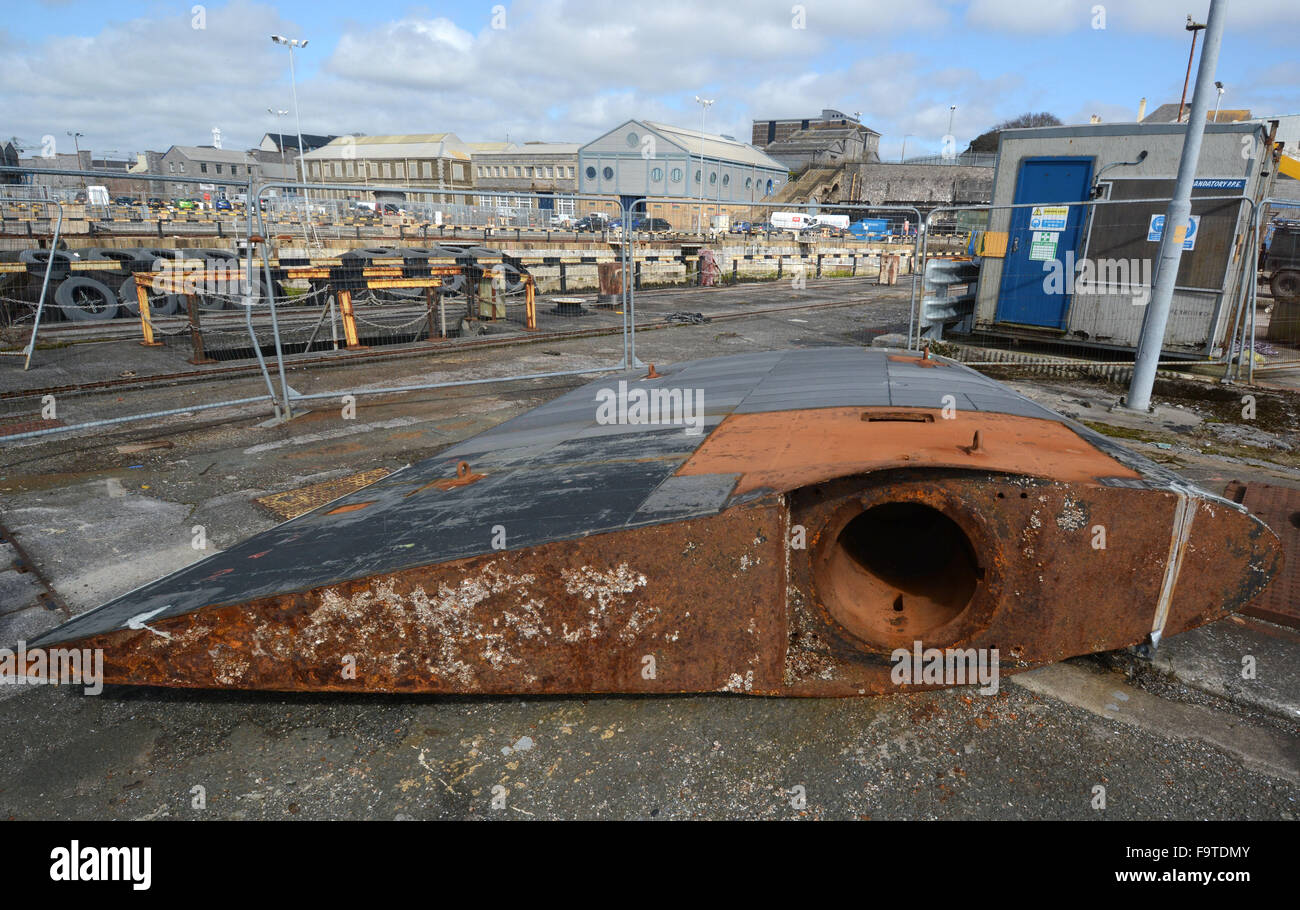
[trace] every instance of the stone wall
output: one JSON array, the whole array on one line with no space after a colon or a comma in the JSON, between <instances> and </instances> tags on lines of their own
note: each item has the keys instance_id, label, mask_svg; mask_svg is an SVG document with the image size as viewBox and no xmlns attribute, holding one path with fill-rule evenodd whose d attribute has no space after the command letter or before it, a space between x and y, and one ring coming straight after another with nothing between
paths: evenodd
<instances>
[{"instance_id":1,"label":"stone wall","mask_svg":"<svg viewBox=\"0 0 1300 910\"><path fill-rule=\"evenodd\" d=\"M875 163L860 165L861 183L860 198L875 204L910 204L921 203L932 205L987 203L991 200L994 171L991 167Z\"/></svg>"}]
</instances>

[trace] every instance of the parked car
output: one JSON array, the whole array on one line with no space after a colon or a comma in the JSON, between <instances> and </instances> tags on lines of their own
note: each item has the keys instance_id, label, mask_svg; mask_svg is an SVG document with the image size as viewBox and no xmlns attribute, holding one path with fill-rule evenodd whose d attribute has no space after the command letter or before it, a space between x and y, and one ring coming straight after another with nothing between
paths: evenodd
<instances>
[{"instance_id":1,"label":"parked car","mask_svg":"<svg viewBox=\"0 0 1300 910\"><path fill-rule=\"evenodd\" d=\"M383 205L383 214L388 215L398 215L405 214L404 210L394 203L387 203Z\"/></svg>"},{"instance_id":2,"label":"parked car","mask_svg":"<svg viewBox=\"0 0 1300 910\"><path fill-rule=\"evenodd\" d=\"M129 196L118 196L113 199L113 204L120 206L129 206L134 204L134 200Z\"/></svg>"},{"instance_id":3,"label":"parked car","mask_svg":"<svg viewBox=\"0 0 1300 910\"><path fill-rule=\"evenodd\" d=\"M552 229L568 228L572 228L574 224L573 216L565 214L555 214L550 217L549 223Z\"/></svg>"},{"instance_id":4,"label":"parked car","mask_svg":"<svg viewBox=\"0 0 1300 910\"><path fill-rule=\"evenodd\" d=\"M594 232L604 230L610 227L610 223L608 218L598 213L591 213L575 222L574 229L578 231L590 231Z\"/></svg>"},{"instance_id":5,"label":"parked car","mask_svg":"<svg viewBox=\"0 0 1300 910\"><path fill-rule=\"evenodd\" d=\"M633 230L638 231L655 233L668 232L672 230L670 223L664 218L647 218L636 219L633 224Z\"/></svg>"},{"instance_id":6,"label":"parked car","mask_svg":"<svg viewBox=\"0 0 1300 910\"><path fill-rule=\"evenodd\" d=\"M752 228L751 222L747 221L738 221L732 223L730 229L730 233L737 234L746 234L751 232Z\"/></svg>"},{"instance_id":7,"label":"parked car","mask_svg":"<svg viewBox=\"0 0 1300 910\"><path fill-rule=\"evenodd\" d=\"M179 210L192 210L197 208L197 202L193 199L187 198L177 199L174 206Z\"/></svg>"},{"instance_id":8,"label":"parked car","mask_svg":"<svg viewBox=\"0 0 1300 910\"><path fill-rule=\"evenodd\" d=\"M218 211L232 211L233 207L230 201L224 198L218 198L214 205L214 209Z\"/></svg>"},{"instance_id":9,"label":"parked car","mask_svg":"<svg viewBox=\"0 0 1300 910\"><path fill-rule=\"evenodd\" d=\"M1260 267L1267 275L1273 297L1277 300L1288 301L1300 300L1300 220L1276 219L1270 223L1262 244Z\"/></svg>"},{"instance_id":10,"label":"parked car","mask_svg":"<svg viewBox=\"0 0 1300 910\"><path fill-rule=\"evenodd\" d=\"M149 208L157 210L165 208L165 202L160 198L152 197L148 199L147 204Z\"/></svg>"}]
</instances>

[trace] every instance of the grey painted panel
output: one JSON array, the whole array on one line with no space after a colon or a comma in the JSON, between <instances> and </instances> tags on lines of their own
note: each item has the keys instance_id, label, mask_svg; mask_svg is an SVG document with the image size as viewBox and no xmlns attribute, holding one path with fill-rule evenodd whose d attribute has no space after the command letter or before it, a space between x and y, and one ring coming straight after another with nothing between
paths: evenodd
<instances>
[{"instance_id":1,"label":"grey painted panel","mask_svg":"<svg viewBox=\"0 0 1300 910\"><path fill-rule=\"evenodd\" d=\"M723 508L740 475L736 474L671 476L661 483L646 499L633 517L632 521L662 521L691 516L714 514Z\"/></svg>"}]
</instances>

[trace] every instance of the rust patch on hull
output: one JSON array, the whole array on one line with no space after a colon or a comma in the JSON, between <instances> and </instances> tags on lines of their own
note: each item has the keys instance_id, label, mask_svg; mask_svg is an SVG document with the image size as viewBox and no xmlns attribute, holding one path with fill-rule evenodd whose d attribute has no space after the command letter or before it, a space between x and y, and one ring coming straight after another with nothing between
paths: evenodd
<instances>
[{"instance_id":1,"label":"rust patch on hull","mask_svg":"<svg viewBox=\"0 0 1300 910\"><path fill-rule=\"evenodd\" d=\"M855 407L729 415L679 471L679 475L741 474L734 493L738 495L760 489L786 491L848 475L899 467L936 467L969 468L1053 478L1065 482L1091 481L1101 477L1137 479L1139 474L1087 443L1065 425L1055 421L996 413L960 412L953 418L944 420L942 410L914 409L901 413L930 415L931 419L899 419L900 409ZM976 430L982 435L979 452L969 451Z\"/></svg>"},{"instance_id":2,"label":"rust patch on hull","mask_svg":"<svg viewBox=\"0 0 1300 910\"><path fill-rule=\"evenodd\" d=\"M438 693L677 693L717 691L768 695L846 696L897 692L890 655L900 647L998 649L1001 673L1013 673L1080 654L1121 648L1147 639L1159 594L1176 498L1171 492L1073 484L983 473L895 471L840 479L729 509L713 517L641 528L402 571L239 605L216 607L81 641L78 646L105 648L105 682L213 688ZM1264 525L1224 504L1201 501L1164 631L1173 634L1229 614L1258 594L1279 565L1278 542ZM1096 548L1096 527L1106 527L1106 547ZM801 527L807 546L786 547Z\"/></svg>"},{"instance_id":3,"label":"rust patch on hull","mask_svg":"<svg viewBox=\"0 0 1300 910\"><path fill-rule=\"evenodd\" d=\"M777 502L733 509L716 517L638 529L409 570L240 605L215 607L87 640L84 647L104 647L106 683L245 689L448 693L679 692L726 690L755 691L756 681L778 679L785 625L780 594L783 568L781 514Z\"/></svg>"},{"instance_id":4,"label":"rust patch on hull","mask_svg":"<svg viewBox=\"0 0 1300 910\"><path fill-rule=\"evenodd\" d=\"M1173 493L953 472L925 479L895 471L866 482L852 478L800 490L791 497L791 523L808 529L809 556L792 561L789 583L790 634L784 683L792 695L879 694L899 690L889 676L891 655L898 647L998 649L1001 672L1012 673L1082 654L1116 649L1145 641L1152 629L1177 498ZM1201 500L1163 634L1174 634L1230 614L1259 594L1279 565L1277 540L1262 523L1225 505Z\"/></svg>"},{"instance_id":5,"label":"rust patch on hull","mask_svg":"<svg viewBox=\"0 0 1300 910\"><path fill-rule=\"evenodd\" d=\"M699 442L679 427L640 430L596 425L593 386L557 398L553 412L518 418L333 504L332 510L303 516L76 619L35 643L103 649L107 683L270 690L524 694L722 692L808 696L879 694L943 683L896 682L894 659L900 650L997 651L999 673L1013 673L1080 654L1116 649L1192 628L1245 607L1280 569L1279 541L1264 524L1230 502L1193 490L1170 473L1062 421L1007 413L1049 413L966 370L968 398L991 409L956 412L895 406L841 407L731 414ZM788 383L838 357L843 378L871 357L815 351L769 383L783 402ZM767 354L710 366L702 381L736 383L731 371L747 369L751 387L761 387L776 364ZM908 400L905 378L915 369L905 357L888 395L866 380L846 394L872 401ZM517 549L492 550L507 514Z\"/></svg>"}]
</instances>

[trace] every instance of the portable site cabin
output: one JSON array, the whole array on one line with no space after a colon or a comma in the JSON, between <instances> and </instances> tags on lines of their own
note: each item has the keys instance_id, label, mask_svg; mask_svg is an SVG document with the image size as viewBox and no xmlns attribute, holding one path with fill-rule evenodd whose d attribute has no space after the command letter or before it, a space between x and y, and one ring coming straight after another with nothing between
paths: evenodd
<instances>
[{"instance_id":1,"label":"portable site cabin","mask_svg":"<svg viewBox=\"0 0 1300 910\"><path fill-rule=\"evenodd\" d=\"M992 196L993 205L1041 203L1033 208L993 209L983 240L972 330L986 335L1135 351L1151 289L1167 201L1085 207L1052 205L1096 198L1115 200L1167 200L1173 193L1187 124L1132 123L1007 130L1001 135ZM1165 353L1174 356L1217 356L1223 352L1245 273L1254 276L1255 254L1248 231L1252 206L1241 199L1262 200L1272 183L1271 125L1260 120L1206 125L1192 201L1192 225L1185 242L1165 339Z\"/></svg>"}]
</instances>

